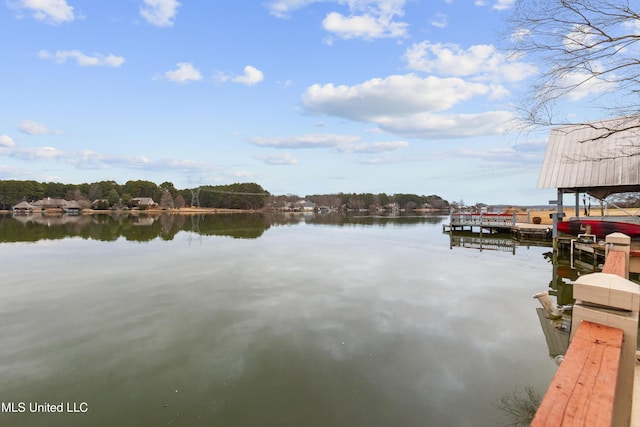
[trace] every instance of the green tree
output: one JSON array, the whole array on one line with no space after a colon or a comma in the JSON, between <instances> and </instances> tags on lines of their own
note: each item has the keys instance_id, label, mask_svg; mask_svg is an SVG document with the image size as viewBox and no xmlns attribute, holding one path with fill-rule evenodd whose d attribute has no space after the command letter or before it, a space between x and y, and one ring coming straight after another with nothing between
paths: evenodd
<instances>
[{"instance_id":1,"label":"green tree","mask_svg":"<svg viewBox=\"0 0 640 427\"><path fill-rule=\"evenodd\" d=\"M112 188L109 192L107 196L107 200L109 204L109 206L113 206L117 204L120 200L120 196L115 188Z\"/></svg>"},{"instance_id":2,"label":"green tree","mask_svg":"<svg viewBox=\"0 0 640 427\"><path fill-rule=\"evenodd\" d=\"M133 199L132 195L128 193L123 193L120 199L121 203L125 206L130 207L132 206L132 199Z\"/></svg>"},{"instance_id":3,"label":"green tree","mask_svg":"<svg viewBox=\"0 0 640 427\"><path fill-rule=\"evenodd\" d=\"M158 186L154 183L149 181L141 180L135 180L137 181L130 180L125 183L122 190L124 194L125 192L129 194L134 198L141 197L149 197L153 198L158 191Z\"/></svg>"}]
</instances>

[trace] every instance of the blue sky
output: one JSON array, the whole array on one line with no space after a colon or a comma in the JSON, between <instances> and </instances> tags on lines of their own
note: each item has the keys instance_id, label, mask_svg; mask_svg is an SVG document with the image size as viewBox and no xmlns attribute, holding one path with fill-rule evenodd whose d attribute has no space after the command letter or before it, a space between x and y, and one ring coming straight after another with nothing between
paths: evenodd
<instances>
[{"instance_id":1,"label":"blue sky","mask_svg":"<svg viewBox=\"0 0 640 427\"><path fill-rule=\"evenodd\" d=\"M536 71L526 57L509 60L499 47L513 0L376 0L324 0L202 1L150 0L6 0L0 7L0 51L5 62L0 69L0 179L27 179L76 183L112 180L123 183L131 179L172 182L178 188L256 181L272 194L315 194L350 192L437 194L450 201L520 204L542 204L555 197L554 191L536 189L548 133L524 134L513 132L514 107Z\"/></svg>"}]
</instances>

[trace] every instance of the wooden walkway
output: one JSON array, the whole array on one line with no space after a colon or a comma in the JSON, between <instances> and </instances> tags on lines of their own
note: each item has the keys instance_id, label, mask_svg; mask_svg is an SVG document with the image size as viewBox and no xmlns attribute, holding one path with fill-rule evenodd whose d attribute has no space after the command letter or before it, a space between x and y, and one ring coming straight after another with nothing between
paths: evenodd
<instances>
[{"instance_id":1,"label":"wooden walkway","mask_svg":"<svg viewBox=\"0 0 640 427\"><path fill-rule=\"evenodd\" d=\"M495 233L509 233L514 237L521 239L543 240L551 238L551 229L549 225L537 224L533 224L529 223L529 214L515 214L461 213L451 213L448 224L443 224L443 232L460 232L464 231L475 232L482 234L486 232L490 234Z\"/></svg>"},{"instance_id":2,"label":"wooden walkway","mask_svg":"<svg viewBox=\"0 0 640 427\"><path fill-rule=\"evenodd\" d=\"M451 213L450 216L449 224L443 225L443 231L472 231L476 228L481 234L484 229L489 232L500 231L510 231L512 227L516 225L518 219L516 214L500 214L478 213Z\"/></svg>"}]
</instances>

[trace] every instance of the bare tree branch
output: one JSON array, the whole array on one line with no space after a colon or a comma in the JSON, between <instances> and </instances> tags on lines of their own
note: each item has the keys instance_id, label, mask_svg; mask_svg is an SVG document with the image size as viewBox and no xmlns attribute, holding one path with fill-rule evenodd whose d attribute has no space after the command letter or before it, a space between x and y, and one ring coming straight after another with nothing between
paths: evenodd
<instances>
[{"instance_id":1,"label":"bare tree branch","mask_svg":"<svg viewBox=\"0 0 640 427\"><path fill-rule=\"evenodd\" d=\"M561 102L578 100L592 108L602 110L608 117L640 115L640 15L632 9L627 0L518 0L512 17L508 22L512 41L511 50L514 56L520 57L524 54L538 66L539 75L518 108L519 116L527 126L549 126L581 124L564 116L557 108ZM627 128L605 130L599 138L603 138Z\"/></svg>"}]
</instances>

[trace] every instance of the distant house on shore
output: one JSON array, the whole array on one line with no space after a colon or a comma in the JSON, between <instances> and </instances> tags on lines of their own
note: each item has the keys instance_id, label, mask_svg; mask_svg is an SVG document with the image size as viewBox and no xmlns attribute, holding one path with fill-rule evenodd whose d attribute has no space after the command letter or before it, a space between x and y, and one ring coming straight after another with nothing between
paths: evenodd
<instances>
[{"instance_id":1,"label":"distant house on shore","mask_svg":"<svg viewBox=\"0 0 640 427\"><path fill-rule=\"evenodd\" d=\"M156 207L159 205L151 198L149 197L139 197L137 198L133 198L132 201L132 206L141 209L146 209Z\"/></svg>"},{"instance_id":2,"label":"distant house on shore","mask_svg":"<svg viewBox=\"0 0 640 427\"><path fill-rule=\"evenodd\" d=\"M80 204L76 201L74 200L70 200L72 201L66 201L66 203L62 206L62 210L66 213L71 214L80 214L82 210L82 208Z\"/></svg>"},{"instance_id":3,"label":"distant house on shore","mask_svg":"<svg viewBox=\"0 0 640 427\"><path fill-rule=\"evenodd\" d=\"M65 205L66 205L67 201L63 199L46 197L48 198L43 199L33 202L35 206L43 211L50 209L58 209L62 210Z\"/></svg>"},{"instance_id":4,"label":"distant house on shore","mask_svg":"<svg viewBox=\"0 0 640 427\"><path fill-rule=\"evenodd\" d=\"M38 213L45 213L49 211L62 212L72 214L80 214L83 208L79 202L74 200L69 201L62 199L52 198L48 197L31 203L23 201L14 206L13 209L14 213L19 214L25 214L37 212Z\"/></svg>"},{"instance_id":5,"label":"distant house on shore","mask_svg":"<svg viewBox=\"0 0 640 427\"><path fill-rule=\"evenodd\" d=\"M316 204L314 203L303 199L298 201L294 203L294 208L295 210L304 211L312 211L316 208Z\"/></svg>"},{"instance_id":6,"label":"distant house on shore","mask_svg":"<svg viewBox=\"0 0 640 427\"><path fill-rule=\"evenodd\" d=\"M25 201L22 201L16 205L12 207L14 214L27 214L32 213L33 210L37 208L37 207Z\"/></svg>"}]
</instances>

